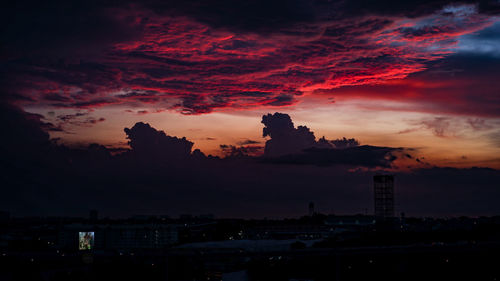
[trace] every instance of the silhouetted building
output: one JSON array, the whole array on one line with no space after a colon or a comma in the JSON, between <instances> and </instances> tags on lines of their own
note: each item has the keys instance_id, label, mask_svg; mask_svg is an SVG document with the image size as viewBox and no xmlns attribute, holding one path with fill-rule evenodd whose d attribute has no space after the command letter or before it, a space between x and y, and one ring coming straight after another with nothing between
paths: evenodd
<instances>
[{"instance_id":1,"label":"silhouetted building","mask_svg":"<svg viewBox=\"0 0 500 281\"><path fill-rule=\"evenodd\" d=\"M73 249L78 249L79 233L93 233L95 249L108 249L123 250L146 249L154 249L163 248L174 244L178 242L178 226L169 224L142 223L132 224L75 224L65 225L63 229L59 231L58 242L60 248Z\"/></svg>"},{"instance_id":2,"label":"silhouetted building","mask_svg":"<svg viewBox=\"0 0 500 281\"><path fill-rule=\"evenodd\" d=\"M313 216L315 211L314 208L314 202L310 202L309 205L309 216Z\"/></svg>"},{"instance_id":3,"label":"silhouetted building","mask_svg":"<svg viewBox=\"0 0 500 281\"><path fill-rule=\"evenodd\" d=\"M375 212L375 216L384 218L385 217L394 217L394 175L374 175L374 190Z\"/></svg>"},{"instance_id":4,"label":"silhouetted building","mask_svg":"<svg viewBox=\"0 0 500 281\"><path fill-rule=\"evenodd\" d=\"M332 226L341 227L362 226L368 226L373 225L377 222L376 221L373 216L355 215L351 216L329 216L325 221L325 225Z\"/></svg>"}]
</instances>

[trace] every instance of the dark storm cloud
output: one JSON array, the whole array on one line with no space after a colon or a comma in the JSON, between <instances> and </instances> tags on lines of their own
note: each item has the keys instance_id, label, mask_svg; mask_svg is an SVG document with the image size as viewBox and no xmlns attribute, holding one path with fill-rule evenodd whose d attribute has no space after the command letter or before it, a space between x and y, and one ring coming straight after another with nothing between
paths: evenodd
<instances>
[{"instance_id":1,"label":"dark storm cloud","mask_svg":"<svg viewBox=\"0 0 500 281\"><path fill-rule=\"evenodd\" d=\"M1 141L2 194L0 201L3 209L11 211L13 215L85 215L89 208L96 208L105 216L127 216L139 213L161 214L198 213L212 213L224 217L298 216L303 214L309 201L314 201L321 210L342 213L356 213L371 207L371 193L368 188L375 172L362 169L353 170L345 167L354 158L358 160L351 167L362 165L359 156L365 159L368 167L392 148L360 146L343 149L328 150L315 148L299 157L303 165L276 164L261 161L255 157L229 157L222 159L205 155L198 150L191 151L193 143L183 138L172 137L144 123L138 123L126 130L131 149L116 151L97 144L80 149L71 149L50 142L46 133L41 128L40 116L29 114L9 105L2 104L0 114L4 132ZM496 184L500 181L500 171L480 168L466 169L444 168L430 168L396 173L396 186L398 209L410 215L491 215L500 212L498 201L500 194ZM325 159L329 160L322 168L316 165ZM330 166L332 160L343 165ZM307 157L313 157L312 165L304 161L309 161ZM290 124L282 115L283 124Z\"/></svg>"},{"instance_id":2,"label":"dark storm cloud","mask_svg":"<svg viewBox=\"0 0 500 281\"><path fill-rule=\"evenodd\" d=\"M39 145L43 145L49 142L49 134L45 132L42 128L47 126L42 120L43 117L40 115L26 112L16 106L0 102L0 115L2 122L2 129L4 133L0 139L2 142L2 149L9 149L10 146L17 145L28 147L32 145L35 147Z\"/></svg>"},{"instance_id":3,"label":"dark storm cloud","mask_svg":"<svg viewBox=\"0 0 500 281\"><path fill-rule=\"evenodd\" d=\"M500 4L496 0L478 1L428 0L424 1L358 0L351 1L301 0L279 0L267 1L263 0L241 1L219 0L214 1L204 0L189 0L181 2L182 4L169 1L149 1L143 2L144 6L152 9L158 13L165 13L169 14L180 13L215 27L221 27L249 31L273 32L295 24L305 24L320 21L326 18L337 20L370 15L377 15L414 18L431 14L447 6L466 4L476 4L481 13L492 14L500 14Z\"/></svg>"},{"instance_id":4,"label":"dark storm cloud","mask_svg":"<svg viewBox=\"0 0 500 281\"><path fill-rule=\"evenodd\" d=\"M304 22L311 22L317 20L316 9L315 5L321 1L283 0L266 1L262 0L242 1L218 0L214 1L202 0L189 0L178 3L171 1L147 1L143 3L145 7L152 8L155 12L165 14L180 14L188 16L215 27L221 27L233 29L252 31L268 31L272 29L286 27L292 24Z\"/></svg>"},{"instance_id":5,"label":"dark storm cloud","mask_svg":"<svg viewBox=\"0 0 500 281\"><path fill-rule=\"evenodd\" d=\"M55 125L49 122L44 122L41 127L44 131L49 132L66 132L62 127L61 125Z\"/></svg>"},{"instance_id":6,"label":"dark storm cloud","mask_svg":"<svg viewBox=\"0 0 500 281\"><path fill-rule=\"evenodd\" d=\"M305 92L323 89L329 90L347 86L379 84L392 79L400 79L422 70L430 63L447 55L460 36L478 31L492 24L491 14L496 14L498 3L493 1L470 2L436 1L416 1L380 4L375 1L316 1L300 0L204 1L154 1L49 1L43 2L19 1L2 9L2 77L2 100L53 107L90 108L113 105L141 106L165 109L175 109L184 114L203 114L227 108L237 109L290 106L299 102L299 97ZM432 99L432 95L426 95L425 99Z\"/></svg>"},{"instance_id":7,"label":"dark storm cloud","mask_svg":"<svg viewBox=\"0 0 500 281\"><path fill-rule=\"evenodd\" d=\"M57 57L62 57L66 55L84 54L97 55L103 48L114 42L133 38L140 33L132 23L130 18L120 15L117 3L97 1L64 1L54 0L41 2L37 1L26 1L22 0L5 4L1 11L2 38L4 49L11 57L31 57L51 55Z\"/></svg>"},{"instance_id":8,"label":"dark storm cloud","mask_svg":"<svg viewBox=\"0 0 500 281\"><path fill-rule=\"evenodd\" d=\"M450 5L471 4L477 5L480 12L488 14L496 14L500 12L500 3L494 0L478 1L468 1L426 0L422 1L418 0L405 1L377 0L364 0L360 1L344 1L348 11L352 14L374 14L397 15L411 17L417 17L429 14Z\"/></svg>"}]
</instances>

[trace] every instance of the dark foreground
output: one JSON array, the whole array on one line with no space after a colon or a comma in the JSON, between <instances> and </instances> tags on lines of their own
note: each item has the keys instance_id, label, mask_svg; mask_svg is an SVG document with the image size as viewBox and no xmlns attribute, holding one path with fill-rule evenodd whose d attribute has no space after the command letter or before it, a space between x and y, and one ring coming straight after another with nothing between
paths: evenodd
<instances>
[{"instance_id":1,"label":"dark foreground","mask_svg":"<svg viewBox=\"0 0 500 281\"><path fill-rule=\"evenodd\" d=\"M174 221L162 222L178 226L177 239L174 244L160 247L132 247L122 244L121 249L109 241L112 232L106 232L108 241L98 241L99 235L105 233L103 225L110 225L109 221L90 224L96 229L96 247L90 250L79 250L58 242L64 234L66 223L51 224L47 222L26 229L26 223L11 223L3 228L3 240L0 257L0 280L232 280L449 280L500 280L500 225L497 218L443 220L394 222L363 224L363 216L349 224L349 219L330 218L322 217L279 221L210 220L201 222L186 222ZM135 221L123 224L141 226L141 240L153 233L147 229L153 225L157 229L161 222L151 221L139 223ZM23 241L14 240L15 230L24 229L33 236L31 240L23 233ZM123 226L119 233L126 236Z\"/></svg>"}]
</instances>

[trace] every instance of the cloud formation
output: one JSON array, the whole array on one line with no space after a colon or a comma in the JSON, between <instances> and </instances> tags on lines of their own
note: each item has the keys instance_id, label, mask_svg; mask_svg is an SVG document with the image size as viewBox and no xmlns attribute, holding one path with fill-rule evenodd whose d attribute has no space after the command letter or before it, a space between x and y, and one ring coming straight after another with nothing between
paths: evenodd
<instances>
[{"instance_id":1,"label":"cloud formation","mask_svg":"<svg viewBox=\"0 0 500 281\"><path fill-rule=\"evenodd\" d=\"M184 114L202 114L229 108L233 110L263 107L278 107L296 104L305 93L333 90L349 86L375 85L396 79L401 79L426 69L428 64L451 54L460 36L481 30L493 24L498 2L484 1L457 4L451 1L413 1L403 4L386 4L392 8L381 8L381 4L363 1L253 1L249 3L236 3L226 0L208 1L189 1L176 5L153 0L143 2L127 1L118 6L113 3L98 4L78 1L70 6L59 1L51 1L45 4L22 2L18 8L7 9L5 14L7 23L5 54L8 62L2 72L7 78L3 88L7 98L25 104L84 109L115 105L140 106L158 109L172 109Z\"/></svg>"},{"instance_id":2,"label":"cloud formation","mask_svg":"<svg viewBox=\"0 0 500 281\"><path fill-rule=\"evenodd\" d=\"M94 143L86 148L72 149L50 142L41 127L40 117L28 114L10 105L1 104L0 118L6 133L2 137L0 165L2 172L3 194L0 198L1 207L17 215L86 215L89 208L96 208L105 216L128 216L141 213L177 215L181 213L213 213L220 217L264 217L301 216L309 201L314 201L320 211L330 212L333 205L335 213L355 213L371 207L367 202L373 202L367 188L375 171L363 169L350 169L361 166L382 166L388 163L381 161L392 148L357 146L341 149L312 148L306 153L292 154L263 161L256 157L228 157L222 159L205 155L198 150L191 151L192 142L182 138L174 137L140 122L126 130L131 149L117 153L103 146ZM398 207L409 215L492 215L500 211L495 203L500 194L496 184L500 179L500 171L482 168L464 169L431 167L407 171L396 171Z\"/></svg>"},{"instance_id":3,"label":"cloud formation","mask_svg":"<svg viewBox=\"0 0 500 281\"><path fill-rule=\"evenodd\" d=\"M359 145L359 141L353 138L348 139L344 137L339 139L332 140L328 140L323 136L316 141L316 138L313 132L306 126L301 126L295 127L290 116L287 114L276 112L277 113L264 115L261 122L264 126L263 131L263 137L270 137L270 139L266 141L265 146L264 156L269 157L283 156L283 155L300 153L307 149L311 148L342 149L360 146Z\"/></svg>"},{"instance_id":4,"label":"cloud formation","mask_svg":"<svg viewBox=\"0 0 500 281\"><path fill-rule=\"evenodd\" d=\"M318 139L308 127L294 125L289 115L277 113L265 115L263 136L269 137L264 147L249 141L221 146L226 158L206 156L199 150L192 151L193 142L167 134L141 122L125 129L130 149L113 150L97 144L84 148L69 148L49 140L48 131L66 131L68 125L87 127L106 120L90 114L94 108L120 106L139 115L171 110L184 114L206 114L216 111L273 108L297 105L305 96L324 98L327 103L356 99L373 100L368 109L429 112L438 118L417 120L410 129L426 129L438 136L454 134L453 122L443 116L452 114L470 117L465 124L468 129L483 133L497 148L500 137L492 124L482 119L499 117L499 58L497 48L500 4L497 0L457 1L413 1L275 0L233 1L227 0L147 1L20 1L4 5L1 11L0 115L3 126L1 153L2 183L8 187L0 199L2 207L26 214L58 212L79 213L93 207L113 215L126 210L132 212L215 212L221 214L246 216L290 213L303 203L303 198L347 212L359 211L369 199L366 188L375 169L394 169L396 161L403 159L422 165L409 171L396 170L402 205L417 214L497 214L499 171L485 168L462 169L434 168L422 156L416 157L403 148L362 145L353 138ZM55 115L49 119L20 110L31 106L48 110L71 109L75 112Z\"/></svg>"},{"instance_id":5,"label":"cloud formation","mask_svg":"<svg viewBox=\"0 0 500 281\"><path fill-rule=\"evenodd\" d=\"M185 137L179 138L166 135L165 132L156 130L146 123L138 122L131 128L125 128L124 130L129 140L128 144L130 145L132 154L143 160L150 161L153 159L168 161L188 158L191 154L191 150L194 143L186 139Z\"/></svg>"},{"instance_id":6,"label":"cloud formation","mask_svg":"<svg viewBox=\"0 0 500 281\"><path fill-rule=\"evenodd\" d=\"M328 140L324 137L317 140L313 132L307 126L301 126L295 127L289 115L276 112L277 113L264 115L261 122L266 126L263 129L263 137L269 136L271 138L265 142L264 156L264 162L282 164L307 165L327 166L338 165L350 165L355 167L378 168L391 168L394 162L398 157L395 155L405 153L409 155L404 148L381 147L365 145L361 146L358 140L352 138L348 139L344 137L340 139L332 140Z\"/></svg>"},{"instance_id":7,"label":"cloud formation","mask_svg":"<svg viewBox=\"0 0 500 281\"><path fill-rule=\"evenodd\" d=\"M429 63L427 69L410 75L405 80L392 80L382 84L372 85L349 86L331 90L316 90L316 94L325 98L334 97L338 103L352 99L361 99L373 101L366 106L368 110L387 110L407 112L420 112L436 114L475 116L475 118L498 118L500 110L500 96L498 90L500 83L497 78L500 61L500 57L493 57L475 54L476 55L453 54L444 59Z\"/></svg>"},{"instance_id":8,"label":"cloud formation","mask_svg":"<svg viewBox=\"0 0 500 281\"><path fill-rule=\"evenodd\" d=\"M226 145L224 144L219 146L225 158L237 158L253 156L258 156L262 155L263 146L255 145L240 145L242 146Z\"/></svg>"},{"instance_id":9,"label":"cloud formation","mask_svg":"<svg viewBox=\"0 0 500 281\"><path fill-rule=\"evenodd\" d=\"M53 126L52 124L43 122L41 115L26 112L19 108L11 105L0 102L0 120L4 121L2 125L5 134L0 138L2 151L3 149L5 153L9 152L9 148L13 146L19 147L23 147L27 149L31 147L36 148L45 145L49 143L49 135L45 130L50 130Z\"/></svg>"},{"instance_id":10,"label":"cloud formation","mask_svg":"<svg viewBox=\"0 0 500 281\"><path fill-rule=\"evenodd\" d=\"M289 115L276 112L277 113L264 115L261 122L264 124L263 133L263 137L269 136L271 138L266 142L264 156L273 157L302 152L305 149L317 146L314 134L305 126L298 126L296 129Z\"/></svg>"}]
</instances>

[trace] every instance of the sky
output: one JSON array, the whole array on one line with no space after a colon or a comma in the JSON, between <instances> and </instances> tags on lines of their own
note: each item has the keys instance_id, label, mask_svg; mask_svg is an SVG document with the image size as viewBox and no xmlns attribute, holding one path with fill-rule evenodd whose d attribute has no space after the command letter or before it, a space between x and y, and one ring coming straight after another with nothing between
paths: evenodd
<instances>
[{"instance_id":1,"label":"sky","mask_svg":"<svg viewBox=\"0 0 500 281\"><path fill-rule=\"evenodd\" d=\"M152 159L154 167L173 166L181 175L193 167L201 168L198 157L225 164L236 161L240 170L251 169L240 184L250 188L254 177L258 177L264 189L255 192L249 208L262 207L262 212L240 212L241 217L276 213L282 216L300 214L289 207L301 204L307 188L297 185L288 199L263 200L266 195L278 193L281 187L271 192L267 186L278 178L261 177L262 169L277 169L287 175L291 173L316 177L318 199L325 183L358 176L356 183L379 171L399 174L403 184L408 177L401 196L415 215L493 214L499 209L480 201L458 208L476 185L472 179L485 172L483 199L500 198L494 186L499 186L500 148L500 1L415 1L263 0L241 1L218 0L160 1L53 1L44 2L15 1L2 10L2 36L0 40L2 121L9 136L1 149L12 158L1 165L15 176L26 170L33 172L32 183L21 181L14 176L7 181L24 188L39 186L26 197L12 193L29 208L14 204L9 207L22 214L37 212L57 213L72 204L63 204L51 209L55 199L47 195L48 175L70 178L96 164L82 154L93 154L97 143L107 154L113 171L92 180L103 181L121 169L132 169L134 157L141 159L150 154L164 155L165 159ZM448 188L439 183L453 173L471 181L447 210L439 200L426 211L418 208L425 196L411 188L415 176L429 173L440 179L434 182L444 197ZM325 207L325 211L354 212L371 207L364 188L336 199L342 207ZM234 213L234 209L214 207L225 197L221 195L210 204L190 202L169 211ZM212 186L233 181L214 171L206 180ZM95 206L117 216L123 208L105 201ZM149 137L148 146L158 150L133 148L132 142ZM188 197L190 193L180 187L190 185L179 180L171 188ZM69 170L59 169L62 160L77 164ZM178 160L174 149L177 142L185 153ZM243 194L234 191L231 201L240 203ZM84 204L74 204L76 213L83 212ZM143 212L167 212L162 206ZM33 164L38 161L49 167L42 169ZM152 199L148 196L140 205L149 205ZM160 171L152 182L160 185ZM334 176L325 176L325 165ZM65 188L63 182L56 182L57 188ZM191 183L191 188L200 188L200 183ZM333 194L343 193L337 189L327 191ZM148 176L141 170L137 179ZM133 195L139 187L130 185ZM226 189L215 188L216 195Z\"/></svg>"}]
</instances>

